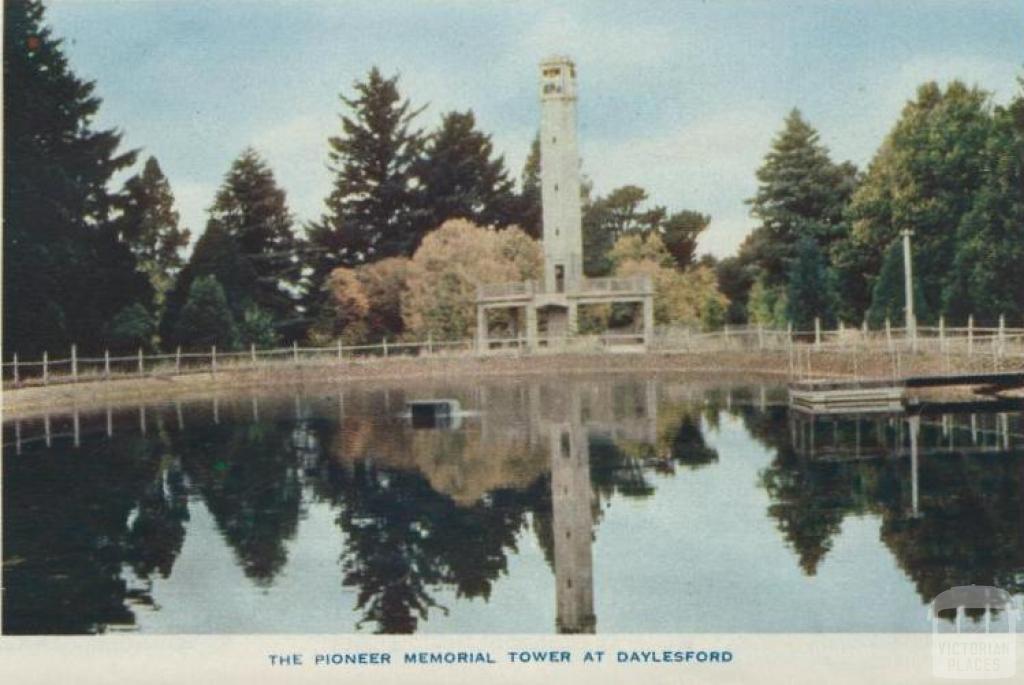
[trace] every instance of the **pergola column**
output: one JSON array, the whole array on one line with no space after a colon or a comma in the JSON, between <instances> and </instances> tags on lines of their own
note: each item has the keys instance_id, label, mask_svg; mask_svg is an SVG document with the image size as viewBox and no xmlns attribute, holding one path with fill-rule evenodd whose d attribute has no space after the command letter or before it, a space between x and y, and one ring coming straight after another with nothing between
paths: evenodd
<instances>
[{"instance_id":1,"label":"pergola column","mask_svg":"<svg viewBox=\"0 0 1024 685\"><path fill-rule=\"evenodd\" d=\"M533 351L537 349L538 343L538 319L536 306L532 301L526 305L526 321L527 349Z\"/></svg>"},{"instance_id":2,"label":"pergola column","mask_svg":"<svg viewBox=\"0 0 1024 685\"><path fill-rule=\"evenodd\" d=\"M654 316L653 297L649 295L643 298L643 330L644 344L648 349L652 346L654 337Z\"/></svg>"},{"instance_id":3,"label":"pergola column","mask_svg":"<svg viewBox=\"0 0 1024 685\"><path fill-rule=\"evenodd\" d=\"M486 352L489 346L488 340L487 315L486 308L481 305L477 305L477 349L478 353Z\"/></svg>"}]
</instances>

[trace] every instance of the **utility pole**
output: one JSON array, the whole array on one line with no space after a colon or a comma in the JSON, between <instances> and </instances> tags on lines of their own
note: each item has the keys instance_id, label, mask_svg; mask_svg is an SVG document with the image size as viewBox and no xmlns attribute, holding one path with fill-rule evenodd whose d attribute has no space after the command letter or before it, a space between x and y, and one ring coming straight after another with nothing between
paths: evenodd
<instances>
[{"instance_id":1,"label":"utility pole","mask_svg":"<svg viewBox=\"0 0 1024 685\"><path fill-rule=\"evenodd\" d=\"M905 280L905 323L906 335L910 337L914 349L916 349L917 332L916 327L916 320L914 308L911 244L910 239L913 231L909 229L902 229L901 234L903 241L904 270Z\"/></svg>"}]
</instances>

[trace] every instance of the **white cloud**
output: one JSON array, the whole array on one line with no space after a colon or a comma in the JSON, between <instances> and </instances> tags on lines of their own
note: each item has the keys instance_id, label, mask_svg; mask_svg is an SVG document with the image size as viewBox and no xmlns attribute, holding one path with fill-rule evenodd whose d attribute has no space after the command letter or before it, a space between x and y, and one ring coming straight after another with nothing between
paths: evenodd
<instances>
[{"instance_id":1,"label":"white cloud","mask_svg":"<svg viewBox=\"0 0 1024 685\"><path fill-rule=\"evenodd\" d=\"M331 113L303 113L277 126L266 129L254 138L253 146L268 162L280 186L286 190L290 209L300 222L318 218L322 211L324 200L331 190L332 176L327 166L328 138L337 134L339 127L337 116Z\"/></svg>"},{"instance_id":2,"label":"white cloud","mask_svg":"<svg viewBox=\"0 0 1024 685\"><path fill-rule=\"evenodd\" d=\"M190 252L196 241L205 228L207 217L206 209L212 204L216 190L216 186L209 184L186 180L175 181L175 174L167 172L168 177L175 200L175 206L180 216L180 225L189 229L191 233L191 242L186 251Z\"/></svg>"},{"instance_id":3,"label":"white cloud","mask_svg":"<svg viewBox=\"0 0 1024 685\"><path fill-rule=\"evenodd\" d=\"M712 224L701 240L701 249L723 257L733 252L753 225L744 210L744 201L756 191L755 171L770 146L772 137L781 125L783 114L752 104L746 107L734 108L699 119L660 136L639 136L626 140L583 142L584 171L594 180L596 193L603 193L623 184L632 183L645 188L655 203L667 205L671 209L692 209L712 215Z\"/></svg>"},{"instance_id":4,"label":"white cloud","mask_svg":"<svg viewBox=\"0 0 1024 685\"><path fill-rule=\"evenodd\" d=\"M822 137L829 143L836 159L850 159L862 166L866 165L897 121L906 103L915 98L918 85L934 80L943 86L951 80L957 79L993 92L995 102L1007 102L1017 91L1016 78L1019 72L1019 65L1012 62L969 55L935 55L915 56L890 69L877 72L873 83L862 83L857 91L856 116L850 116L848 108L833 112L821 125Z\"/></svg>"}]
</instances>

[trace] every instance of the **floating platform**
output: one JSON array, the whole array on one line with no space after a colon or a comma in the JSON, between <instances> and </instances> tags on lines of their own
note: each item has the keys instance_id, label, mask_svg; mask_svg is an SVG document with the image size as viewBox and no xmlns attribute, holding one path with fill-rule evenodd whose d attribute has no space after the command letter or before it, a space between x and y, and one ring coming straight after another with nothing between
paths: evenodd
<instances>
[{"instance_id":1,"label":"floating platform","mask_svg":"<svg viewBox=\"0 0 1024 685\"><path fill-rule=\"evenodd\" d=\"M998 372L992 373L953 374L926 376L913 376L896 379L833 379L792 382L789 387L790 406L811 413L834 414L896 412L940 403L948 411L954 411L960 405L974 405L995 402L1010 406L1021 406L1024 401L1017 398L967 399L935 402L931 401L923 402L915 396L909 396L907 391L913 389L973 386L985 389L985 394L994 395L1002 390L1024 386L1024 372Z\"/></svg>"}]
</instances>

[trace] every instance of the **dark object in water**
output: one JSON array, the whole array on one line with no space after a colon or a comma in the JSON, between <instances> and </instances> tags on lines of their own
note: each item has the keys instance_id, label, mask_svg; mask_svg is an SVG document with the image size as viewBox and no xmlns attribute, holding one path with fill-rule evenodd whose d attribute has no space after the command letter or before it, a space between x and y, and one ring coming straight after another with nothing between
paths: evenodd
<instances>
[{"instance_id":1,"label":"dark object in water","mask_svg":"<svg viewBox=\"0 0 1024 685\"><path fill-rule=\"evenodd\" d=\"M452 426L453 418L462 410L457 399L430 399L408 401L407 406L409 410L413 428L448 428Z\"/></svg>"}]
</instances>

